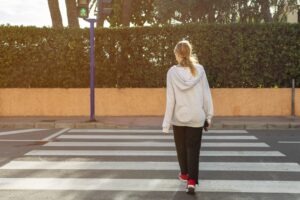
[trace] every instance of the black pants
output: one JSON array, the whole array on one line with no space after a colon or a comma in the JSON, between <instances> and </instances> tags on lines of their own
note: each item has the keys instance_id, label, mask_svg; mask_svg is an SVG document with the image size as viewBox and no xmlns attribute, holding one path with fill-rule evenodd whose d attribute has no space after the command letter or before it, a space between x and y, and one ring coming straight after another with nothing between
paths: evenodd
<instances>
[{"instance_id":1,"label":"black pants","mask_svg":"<svg viewBox=\"0 0 300 200\"><path fill-rule=\"evenodd\" d=\"M181 173L188 173L190 179L194 179L198 185L199 163L199 159L201 144L203 127L195 128L194 127L178 126L173 125L174 138L176 147L178 161L180 166Z\"/></svg>"}]
</instances>

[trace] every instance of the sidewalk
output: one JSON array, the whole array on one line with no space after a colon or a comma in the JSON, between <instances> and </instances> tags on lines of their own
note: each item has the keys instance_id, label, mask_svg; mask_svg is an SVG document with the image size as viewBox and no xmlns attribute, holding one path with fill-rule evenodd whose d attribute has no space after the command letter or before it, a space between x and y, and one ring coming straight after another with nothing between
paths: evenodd
<instances>
[{"instance_id":1,"label":"sidewalk","mask_svg":"<svg viewBox=\"0 0 300 200\"><path fill-rule=\"evenodd\" d=\"M11 128L15 129L32 128L96 128L102 128L111 129L116 128L120 129L131 128L142 129L140 128L155 129L161 129L161 127L163 116L143 117L96 117L97 122L88 122L89 118L88 116L86 117L0 117L0 129L7 129ZM214 117L212 121L212 127L209 129L300 129L300 117L293 117L288 116L284 117Z\"/></svg>"}]
</instances>

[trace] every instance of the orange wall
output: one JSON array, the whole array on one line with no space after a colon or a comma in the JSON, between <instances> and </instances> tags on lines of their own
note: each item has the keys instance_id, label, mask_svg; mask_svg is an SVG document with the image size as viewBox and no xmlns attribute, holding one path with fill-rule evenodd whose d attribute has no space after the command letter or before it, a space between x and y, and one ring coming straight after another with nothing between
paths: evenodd
<instances>
[{"instance_id":1,"label":"orange wall","mask_svg":"<svg viewBox=\"0 0 300 200\"><path fill-rule=\"evenodd\" d=\"M300 89L298 89L300 88L296 89L295 100L295 114L298 116L300 116Z\"/></svg>"},{"instance_id":2,"label":"orange wall","mask_svg":"<svg viewBox=\"0 0 300 200\"><path fill-rule=\"evenodd\" d=\"M89 89L61 89L0 89L0 116L89 116ZM263 89L241 88L236 88L232 89L226 88L212 89L214 107L216 116L283 116L290 115L291 111L291 89L287 88L277 89L261 88ZM165 88L149 89L140 88L110 89L96 89L96 115L101 116L150 116L163 115L165 110ZM300 116L300 89L296 89L296 115Z\"/></svg>"}]
</instances>

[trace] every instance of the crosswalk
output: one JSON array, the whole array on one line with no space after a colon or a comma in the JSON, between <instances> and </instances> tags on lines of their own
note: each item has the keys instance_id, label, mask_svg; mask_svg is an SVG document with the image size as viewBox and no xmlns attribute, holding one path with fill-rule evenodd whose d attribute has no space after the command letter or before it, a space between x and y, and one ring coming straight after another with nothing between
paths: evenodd
<instances>
[{"instance_id":1,"label":"crosswalk","mask_svg":"<svg viewBox=\"0 0 300 200\"><path fill-rule=\"evenodd\" d=\"M164 192L179 192L185 190L185 185L176 179L179 168L172 134L163 134L158 130L129 130L87 129L72 129L64 131L53 140L36 149L32 150L0 167L0 191L8 190L59 191L115 191L120 192L130 191L147 192L151 191ZM286 178L281 180L282 173L288 174L291 178L295 173L299 175L300 167L298 163L288 162L285 154L273 149L267 144L258 140L258 138L244 130L212 130L204 132L201 146L199 172L199 184L197 191L201 192L232 193L273 193L300 194L300 181ZM7 176L4 172L9 172Z\"/></svg>"},{"instance_id":2,"label":"crosswalk","mask_svg":"<svg viewBox=\"0 0 300 200\"><path fill-rule=\"evenodd\" d=\"M88 162L68 161L69 162L45 161L13 161L8 164L2 167L1 169L29 169L33 170L37 169L46 170L178 170L178 166L177 162L158 162L160 163L150 161L133 163L134 162L104 162L106 161L98 162L92 161ZM201 167L200 165L199 170L212 171L237 171L235 170L244 171L261 171L296 172L300 172L299 164L295 163L263 163L241 162L232 162L228 163L224 162L201 162Z\"/></svg>"}]
</instances>

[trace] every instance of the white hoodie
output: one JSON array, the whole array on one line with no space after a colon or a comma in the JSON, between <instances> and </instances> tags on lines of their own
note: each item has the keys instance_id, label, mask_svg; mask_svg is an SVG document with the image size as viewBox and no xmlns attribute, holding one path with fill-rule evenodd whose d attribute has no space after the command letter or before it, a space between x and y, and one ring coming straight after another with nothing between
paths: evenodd
<instances>
[{"instance_id":1,"label":"white hoodie","mask_svg":"<svg viewBox=\"0 0 300 200\"><path fill-rule=\"evenodd\" d=\"M196 77L192 75L188 67L183 67L179 65L173 66L168 70L167 77L166 104L166 109L164 118L162 126L163 132L168 133L171 125L181 126L198 127L202 127L204 124L206 118L210 124L213 116L213 103L208 81L206 75L205 71L202 65L196 63L195 67L197 71Z\"/></svg>"}]
</instances>

